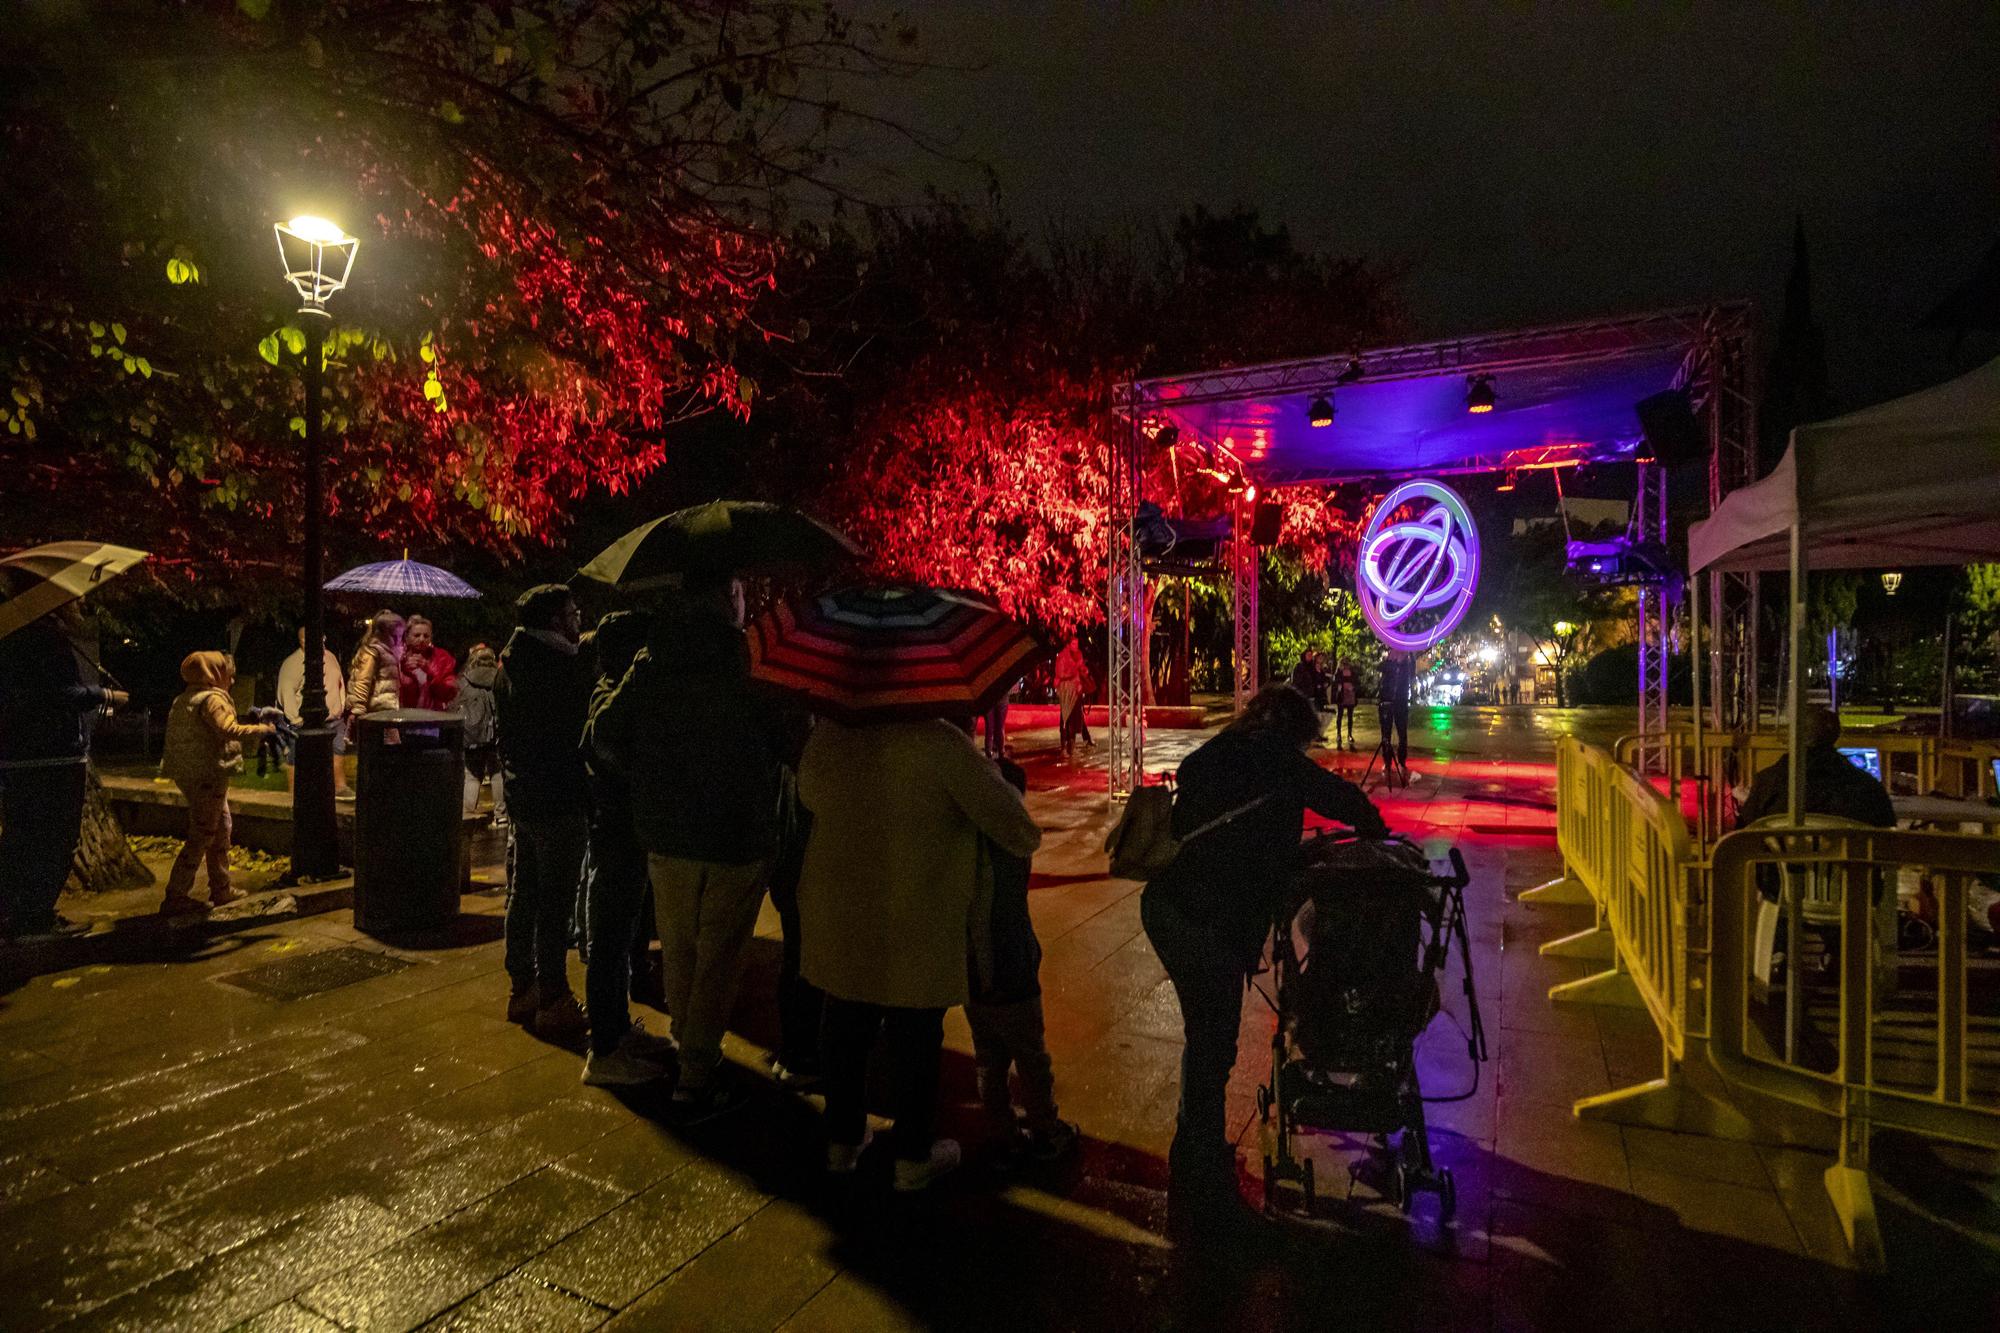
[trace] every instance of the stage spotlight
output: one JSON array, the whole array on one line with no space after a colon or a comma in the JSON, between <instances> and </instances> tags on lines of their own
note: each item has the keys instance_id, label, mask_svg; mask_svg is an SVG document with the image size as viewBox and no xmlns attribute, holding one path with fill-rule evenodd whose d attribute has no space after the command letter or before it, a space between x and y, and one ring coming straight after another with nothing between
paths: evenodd
<instances>
[{"instance_id":1,"label":"stage spotlight","mask_svg":"<svg viewBox=\"0 0 2000 1333\"><path fill-rule=\"evenodd\" d=\"M1477 375L1472 381L1466 397L1466 408L1469 413L1478 414L1490 413L1494 410L1496 398L1490 375Z\"/></svg>"},{"instance_id":2,"label":"stage spotlight","mask_svg":"<svg viewBox=\"0 0 2000 1333\"><path fill-rule=\"evenodd\" d=\"M1160 428L1155 438L1158 445L1164 448L1173 448L1178 441L1179 433L1177 426L1171 423L1167 423Z\"/></svg>"},{"instance_id":3,"label":"stage spotlight","mask_svg":"<svg viewBox=\"0 0 2000 1333\"><path fill-rule=\"evenodd\" d=\"M1309 408L1309 422L1315 428L1330 426L1334 420L1335 410L1330 397L1324 396L1314 399Z\"/></svg>"},{"instance_id":4,"label":"stage spotlight","mask_svg":"<svg viewBox=\"0 0 2000 1333\"><path fill-rule=\"evenodd\" d=\"M1336 384L1345 385L1354 383L1363 377L1364 370L1360 357L1352 357L1347 366L1336 379Z\"/></svg>"},{"instance_id":5,"label":"stage spotlight","mask_svg":"<svg viewBox=\"0 0 2000 1333\"><path fill-rule=\"evenodd\" d=\"M1246 504L1256 504L1259 492L1257 485L1251 484L1245 490L1243 494L1243 499Z\"/></svg>"},{"instance_id":6,"label":"stage spotlight","mask_svg":"<svg viewBox=\"0 0 2000 1333\"><path fill-rule=\"evenodd\" d=\"M1510 492L1515 490L1517 482L1517 472L1512 469L1505 470L1503 481L1496 489L1500 492Z\"/></svg>"}]
</instances>

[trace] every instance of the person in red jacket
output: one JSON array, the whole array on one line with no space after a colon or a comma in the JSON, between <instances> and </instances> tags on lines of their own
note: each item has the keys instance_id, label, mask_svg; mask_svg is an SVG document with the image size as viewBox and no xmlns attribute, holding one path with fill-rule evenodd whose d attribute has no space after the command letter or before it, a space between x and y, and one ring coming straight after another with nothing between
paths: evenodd
<instances>
[{"instance_id":1,"label":"person in red jacket","mask_svg":"<svg viewBox=\"0 0 2000 1333\"><path fill-rule=\"evenodd\" d=\"M457 698L457 661L448 651L435 644L433 623L419 614L408 619L405 644L400 662L400 700L403 707L439 710L451 709Z\"/></svg>"}]
</instances>

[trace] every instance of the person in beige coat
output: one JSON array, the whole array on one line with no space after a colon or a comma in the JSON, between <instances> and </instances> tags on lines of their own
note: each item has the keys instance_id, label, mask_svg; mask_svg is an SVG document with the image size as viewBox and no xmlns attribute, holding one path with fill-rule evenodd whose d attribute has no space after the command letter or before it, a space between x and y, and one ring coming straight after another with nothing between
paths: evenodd
<instances>
[{"instance_id":1,"label":"person in beige coat","mask_svg":"<svg viewBox=\"0 0 2000 1333\"><path fill-rule=\"evenodd\" d=\"M932 1139L938 1096L944 1013L969 999L968 937L979 877L979 836L1015 855L1032 856L1042 836L1021 798L963 730L943 720L857 727L826 721L816 727L800 761L799 797L814 819L798 890L803 976L827 995L822 1027L829 1170L841 1175L855 1170L866 1141L865 1079L868 1056L879 1034L887 1041L892 1070L896 1188L920 1190L959 1163L957 1143Z\"/></svg>"},{"instance_id":2,"label":"person in beige coat","mask_svg":"<svg viewBox=\"0 0 2000 1333\"><path fill-rule=\"evenodd\" d=\"M240 724L229 690L235 678L234 663L222 652L202 651L189 654L179 670L186 687L170 706L160 772L178 785L189 807L188 835L171 869L161 910L163 916L202 912L230 903L240 896L231 887L228 859L232 830L228 798L229 776L242 768L242 742L272 735L271 724ZM209 902L205 904L191 897L194 878L204 859L207 863Z\"/></svg>"}]
</instances>

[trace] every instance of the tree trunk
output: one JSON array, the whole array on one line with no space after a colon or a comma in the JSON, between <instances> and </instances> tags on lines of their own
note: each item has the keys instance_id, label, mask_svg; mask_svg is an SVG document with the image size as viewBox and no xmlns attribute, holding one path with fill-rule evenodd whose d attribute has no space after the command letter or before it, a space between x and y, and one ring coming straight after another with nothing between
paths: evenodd
<instances>
[{"instance_id":1,"label":"tree trunk","mask_svg":"<svg viewBox=\"0 0 2000 1333\"><path fill-rule=\"evenodd\" d=\"M77 892L108 892L141 888L154 883L154 875L129 847L123 828L110 804L94 765L89 768L85 806L79 839L66 889Z\"/></svg>"}]
</instances>

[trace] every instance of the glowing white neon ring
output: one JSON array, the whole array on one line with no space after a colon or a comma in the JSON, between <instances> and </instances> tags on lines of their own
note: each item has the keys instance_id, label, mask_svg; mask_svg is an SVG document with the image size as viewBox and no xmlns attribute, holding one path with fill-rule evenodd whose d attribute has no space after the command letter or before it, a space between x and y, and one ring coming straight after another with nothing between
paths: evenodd
<instances>
[{"instance_id":1,"label":"glowing white neon ring","mask_svg":"<svg viewBox=\"0 0 2000 1333\"><path fill-rule=\"evenodd\" d=\"M1476 590L1479 568L1478 530L1462 498L1451 489L1429 480L1411 480L1398 485L1378 504L1362 538L1357 563L1357 595L1365 616L1378 638L1391 649L1413 652L1427 651L1461 624ZM1430 502L1413 518L1396 519L1400 510Z\"/></svg>"}]
</instances>

